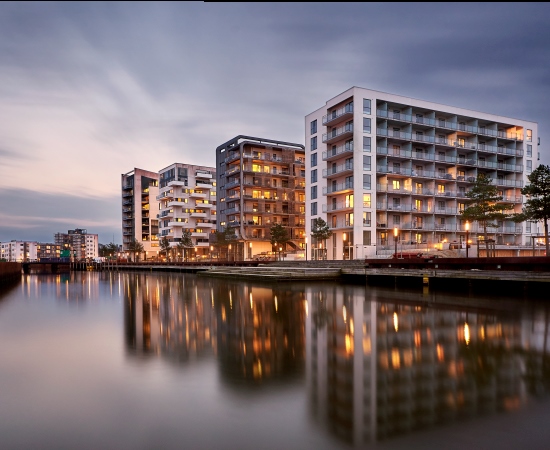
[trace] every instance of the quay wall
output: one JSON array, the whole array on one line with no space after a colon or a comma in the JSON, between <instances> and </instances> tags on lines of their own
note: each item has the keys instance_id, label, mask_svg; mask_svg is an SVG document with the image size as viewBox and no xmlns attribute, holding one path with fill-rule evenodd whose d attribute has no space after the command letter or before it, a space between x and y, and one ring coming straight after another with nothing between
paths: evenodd
<instances>
[{"instance_id":1,"label":"quay wall","mask_svg":"<svg viewBox=\"0 0 550 450\"><path fill-rule=\"evenodd\" d=\"M0 283L16 280L16 279L21 277L21 263L13 262L0 262Z\"/></svg>"}]
</instances>

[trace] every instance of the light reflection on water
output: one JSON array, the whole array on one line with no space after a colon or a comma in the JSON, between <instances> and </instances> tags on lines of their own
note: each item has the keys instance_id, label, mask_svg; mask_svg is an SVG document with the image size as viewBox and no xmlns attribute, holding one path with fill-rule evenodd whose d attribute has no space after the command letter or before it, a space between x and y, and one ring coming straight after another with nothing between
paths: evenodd
<instances>
[{"instance_id":1,"label":"light reflection on water","mask_svg":"<svg viewBox=\"0 0 550 450\"><path fill-rule=\"evenodd\" d=\"M21 285L0 298L0 350L5 350L9 358L0 361L0 383L13 394L6 402L14 414L0 413L0 430L9 448L40 442L66 449L92 435L89 446L118 445L150 449L152 439L165 448L180 448L182 443L200 448L307 448L332 448L337 444L364 446L400 443L399 436L423 436L421 432L456 423L475 423L475 418L497 418L507 411L517 415L535 397L544 396L549 386L550 366L547 359L549 309L543 304L476 297L462 298L448 294L322 283L312 286L302 283L260 284L177 275L133 273L77 273L52 276L25 276ZM50 428L38 428L35 440L23 435L23 424L8 428L2 419L23 420L24 402L31 402L28 383L45 382L26 373L21 379L1 374L34 370L39 374L41 367L25 359L25 368L15 367L18 342L40 318L43 332L59 335L60 339L73 340L75 331L67 320L98 329L113 329L101 336L78 337L91 348L102 338L104 354L90 356L101 375L82 386L82 380L74 380L74 389L90 389L100 399L101 407L88 409L85 426L65 425L70 412L80 408L67 396L58 405L47 399L34 414L45 414L62 406L66 411L53 416ZM135 441L136 427L126 424L108 426L96 416L121 408L121 404L129 405L127 416L147 415L137 433L150 439ZM81 373L89 370L84 359L77 359L68 349L65 357L52 348L46 356L52 365L81 364ZM117 325L113 318L119 319L120 342L111 342ZM154 392L145 404L132 397ZM21 352L35 353L21 343ZM65 317L75 306L78 312ZM172 419L179 425L166 425ZM477 443L481 436L470 436Z\"/></svg>"}]
</instances>

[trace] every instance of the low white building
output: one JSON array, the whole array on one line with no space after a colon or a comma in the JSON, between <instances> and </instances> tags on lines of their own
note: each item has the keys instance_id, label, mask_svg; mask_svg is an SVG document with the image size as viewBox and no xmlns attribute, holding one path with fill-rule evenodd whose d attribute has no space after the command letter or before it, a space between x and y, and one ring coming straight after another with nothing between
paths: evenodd
<instances>
[{"instance_id":1,"label":"low white building","mask_svg":"<svg viewBox=\"0 0 550 450\"><path fill-rule=\"evenodd\" d=\"M11 240L13 241L0 243L0 260L8 262L24 262L37 260L37 242L33 241L21 241Z\"/></svg>"}]
</instances>

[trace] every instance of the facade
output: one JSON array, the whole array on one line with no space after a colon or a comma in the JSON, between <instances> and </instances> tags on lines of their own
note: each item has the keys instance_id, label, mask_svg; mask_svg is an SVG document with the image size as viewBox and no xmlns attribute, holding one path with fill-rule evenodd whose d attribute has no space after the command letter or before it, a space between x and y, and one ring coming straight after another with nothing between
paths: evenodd
<instances>
[{"instance_id":1,"label":"facade","mask_svg":"<svg viewBox=\"0 0 550 450\"><path fill-rule=\"evenodd\" d=\"M63 246L59 244L49 243L37 243L37 259L39 260L43 259L56 258L61 258L61 251L63 248Z\"/></svg>"},{"instance_id":2,"label":"facade","mask_svg":"<svg viewBox=\"0 0 550 450\"><path fill-rule=\"evenodd\" d=\"M216 231L216 170L212 167L200 166L187 164L175 163L159 171L159 192L156 198L159 202L159 239L167 237L172 247L176 247L182 236L183 230L190 230L194 247L192 259L200 259L213 258L209 243L209 235Z\"/></svg>"},{"instance_id":3,"label":"facade","mask_svg":"<svg viewBox=\"0 0 550 450\"><path fill-rule=\"evenodd\" d=\"M75 230L70 230L66 233L56 233L54 237L56 245L66 248L70 248L71 252L71 256L73 259L78 261L98 257L98 234L88 234L86 229L73 229Z\"/></svg>"},{"instance_id":4,"label":"facade","mask_svg":"<svg viewBox=\"0 0 550 450\"><path fill-rule=\"evenodd\" d=\"M157 254L158 248L158 202L154 201L158 193L158 173L136 168L135 169L121 176L122 208L122 219L123 251L128 251L130 243L136 240L142 244L144 248L146 259L150 256Z\"/></svg>"},{"instance_id":5,"label":"facade","mask_svg":"<svg viewBox=\"0 0 550 450\"><path fill-rule=\"evenodd\" d=\"M315 258L324 244L327 259L356 259L394 253L394 228L400 249L441 247L448 242L464 242L466 238L465 224L459 213L465 206L465 196L480 173L487 174L497 185L505 203L515 212L521 211L522 197L520 190L527 182L527 176L536 166L538 136L536 123L458 108L361 88L354 87L326 102L325 106L306 116L307 184L306 232L311 234L312 220L319 217L327 222L334 234L327 242L311 243L311 255ZM489 232L495 235L496 245L524 245L530 243L531 223L515 224L511 221L504 221L495 229L490 227ZM470 237L475 239L483 230L475 224L470 225Z\"/></svg>"},{"instance_id":6,"label":"facade","mask_svg":"<svg viewBox=\"0 0 550 450\"><path fill-rule=\"evenodd\" d=\"M3 260L7 262L20 262L35 261L38 259L37 250L38 242L28 241L21 241L11 240L13 241L0 243L0 260Z\"/></svg>"},{"instance_id":7,"label":"facade","mask_svg":"<svg viewBox=\"0 0 550 450\"><path fill-rule=\"evenodd\" d=\"M272 250L270 228L276 224L281 224L287 229L290 239L284 251L303 251L305 240L305 153L304 145L239 135L216 148L216 162L219 198L220 196L218 231L233 228L238 239L236 259L252 259L271 254Z\"/></svg>"}]
</instances>

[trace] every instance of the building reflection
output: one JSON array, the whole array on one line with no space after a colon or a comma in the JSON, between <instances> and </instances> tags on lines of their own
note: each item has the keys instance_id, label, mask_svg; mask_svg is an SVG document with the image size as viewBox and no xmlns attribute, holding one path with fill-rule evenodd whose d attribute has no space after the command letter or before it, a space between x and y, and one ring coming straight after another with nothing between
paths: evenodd
<instances>
[{"instance_id":1,"label":"building reflection","mask_svg":"<svg viewBox=\"0 0 550 450\"><path fill-rule=\"evenodd\" d=\"M27 274L22 276L22 280L20 287L22 293L25 298L32 298L51 297L71 303L77 303L83 301L97 300L101 294L99 290L99 281L101 274L97 272L66 272L68 273L48 274Z\"/></svg>"},{"instance_id":2,"label":"building reflection","mask_svg":"<svg viewBox=\"0 0 550 450\"><path fill-rule=\"evenodd\" d=\"M485 414L516 409L523 405L529 391L548 388L545 360L548 326L541 326L541 314L529 316L473 310L428 307L425 302L411 300L407 293L407 303L382 296L382 290L367 290L363 287L335 286L331 289L308 288L306 294L310 313L306 321L307 352L306 367L311 414L336 436L355 445L379 441L419 429Z\"/></svg>"},{"instance_id":3,"label":"building reflection","mask_svg":"<svg viewBox=\"0 0 550 450\"><path fill-rule=\"evenodd\" d=\"M214 354L216 350L216 317L213 310L213 291L208 281L200 280L195 277L184 277L180 275L168 275L152 276L144 274L127 273L122 275L123 285L126 348L136 355L160 355L176 362L185 362L202 356Z\"/></svg>"},{"instance_id":4,"label":"building reflection","mask_svg":"<svg viewBox=\"0 0 550 450\"><path fill-rule=\"evenodd\" d=\"M279 381L303 375L305 352L304 326L306 309L304 290L298 287L293 289L289 284L262 287L236 282L231 284L218 283L217 302L218 339L219 359L224 381L235 384L246 385L255 385L268 380Z\"/></svg>"}]
</instances>

